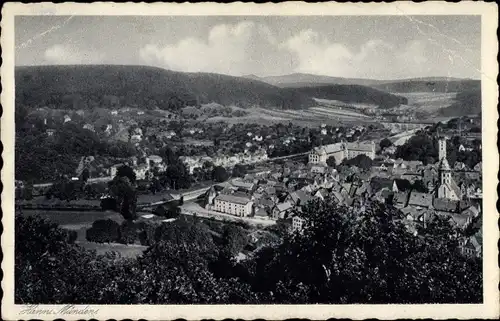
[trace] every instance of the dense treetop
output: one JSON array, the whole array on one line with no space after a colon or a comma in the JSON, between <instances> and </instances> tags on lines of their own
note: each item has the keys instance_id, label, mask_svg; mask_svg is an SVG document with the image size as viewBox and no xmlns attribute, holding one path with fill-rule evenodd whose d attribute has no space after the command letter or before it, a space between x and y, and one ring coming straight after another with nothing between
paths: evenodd
<instances>
[{"instance_id":1,"label":"dense treetop","mask_svg":"<svg viewBox=\"0 0 500 321\"><path fill-rule=\"evenodd\" d=\"M85 303L104 304L171 303L435 303L479 303L482 299L482 269L480 259L467 259L458 254L457 247L461 232L453 229L447 220L437 218L420 229L418 236L408 233L398 209L371 202L363 212L337 205L328 199L324 202L316 200L306 205L297 214L305 220L303 232L283 233L281 242L266 245L256 250L245 260L239 262L232 259L233 255L243 249L247 243L246 230L234 226L210 227L210 220L203 222L196 218L179 218L176 222L158 227L148 250L136 260L118 258L112 255L100 256L72 244L65 231L37 218L16 217L16 224L16 303Z\"/></svg>"}]
</instances>

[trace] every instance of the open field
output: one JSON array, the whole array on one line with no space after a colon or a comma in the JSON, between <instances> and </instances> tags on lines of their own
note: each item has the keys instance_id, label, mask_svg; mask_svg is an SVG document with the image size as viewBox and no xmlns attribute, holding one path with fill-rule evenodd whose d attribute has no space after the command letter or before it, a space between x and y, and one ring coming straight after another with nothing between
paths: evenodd
<instances>
[{"instance_id":1,"label":"open field","mask_svg":"<svg viewBox=\"0 0 500 321\"><path fill-rule=\"evenodd\" d=\"M453 102L454 98L456 97L456 93L450 93L428 92L417 92L413 93L402 93L398 94L405 97L408 99L408 105L416 108L417 111L432 113L436 112L440 109L450 106Z\"/></svg>"},{"instance_id":2,"label":"open field","mask_svg":"<svg viewBox=\"0 0 500 321\"><path fill-rule=\"evenodd\" d=\"M51 211L29 210L23 210L22 213L23 216L29 216L38 214L42 217L48 219L53 222L58 224L62 227L68 229L75 230L79 230L83 228L87 228L91 226L93 222L99 219L112 219L120 223L124 220L121 215L117 213L108 211L104 212L100 211L74 212L70 211Z\"/></svg>"},{"instance_id":3,"label":"open field","mask_svg":"<svg viewBox=\"0 0 500 321\"><path fill-rule=\"evenodd\" d=\"M348 103L336 100L313 98L315 101L321 105L333 107L346 107L362 109L369 108L376 108L377 106L376 104L360 103Z\"/></svg>"},{"instance_id":4,"label":"open field","mask_svg":"<svg viewBox=\"0 0 500 321\"><path fill-rule=\"evenodd\" d=\"M336 108L321 106L317 106L301 110L272 110L260 108L254 108L248 109L249 114L242 117L215 117L206 121L213 122L223 121L231 124L238 123L255 123L269 125L280 123L286 124L292 122L302 126L311 127L317 127L319 123L323 123L335 126L356 123L368 123L373 120L366 115L349 110L343 110Z\"/></svg>"},{"instance_id":5,"label":"open field","mask_svg":"<svg viewBox=\"0 0 500 321\"><path fill-rule=\"evenodd\" d=\"M27 204L31 204L35 206L37 205L58 206L58 205L63 206L93 206L100 207L100 200L94 200L80 199L68 201L64 201L54 198L48 199L44 196L36 196L29 200L25 200L21 199L20 200L16 200L16 204L21 204L19 205Z\"/></svg>"}]
</instances>

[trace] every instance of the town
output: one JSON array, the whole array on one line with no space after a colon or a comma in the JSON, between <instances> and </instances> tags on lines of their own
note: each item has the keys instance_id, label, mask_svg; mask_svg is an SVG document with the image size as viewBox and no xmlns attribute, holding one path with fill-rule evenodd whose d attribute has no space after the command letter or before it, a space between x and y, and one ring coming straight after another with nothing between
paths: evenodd
<instances>
[{"instance_id":1,"label":"town","mask_svg":"<svg viewBox=\"0 0 500 321\"><path fill-rule=\"evenodd\" d=\"M20 210L62 210L66 209L91 210L112 209L104 204L117 203L108 186L118 174L126 168L133 174L133 188L137 190L136 214L151 218L153 214L164 213L169 206L181 203L178 213L225 220L237 220L261 226L284 224L290 232L301 230L305 218L298 215L301 207L311 201L331 199L337 204L362 211L369 202L380 202L397 208L403 215L402 221L413 234L437 217L444 217L462 231L474 225L478 233L462 238L459 250L466 255L481 256L481 217L482 185L480 153L481 145L474 134L477 125L475 118L460 118L450 122L404 132L392 132L393 142L383 136L392 134L382 127L359 125L351 129L323 124L317 128L278 125L272 126L247 125L243 126L203 125L195 122L191 128L178 126L175 120L170 122L166 132L153 130L157 127L132 127L128 140L139 150L140 155L121 159L121 163L112 163L111 157L82 156L73 175L65 175L54 183L27 184L17 180L18 206ZM420 155L415 159L404 160L403 150L420 136L427 137L434 143L438 154ZM46 129L46 140L54 139L57 132L52 129ZM161 143L150 144L151 137L168 137ZM93 129L83 124L84 134L95 134ZM76 126L68 116L63 121L65 126ZM449 164L447 150L453 154L453 167ZM190 143L179 147L175 145L186 141ZM373 137L373 140L359 140L363 137ZM153 150L162 155L147 154ZM204 145L196 145L197 138ZM215 143L206 138L214 137ZM33 203L34 198L42 201ZM144 135L147 129L150 136Z\"/></svg>"}]
</instances>

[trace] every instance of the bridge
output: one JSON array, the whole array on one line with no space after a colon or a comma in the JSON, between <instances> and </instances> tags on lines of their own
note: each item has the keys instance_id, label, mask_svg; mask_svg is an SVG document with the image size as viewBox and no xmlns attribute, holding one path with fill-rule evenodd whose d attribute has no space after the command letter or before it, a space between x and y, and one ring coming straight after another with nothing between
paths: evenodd
<instances>
[{"instance_id":1,"label":"bridge","mask_svg":"<svg viewBox=\"0 0 500 321\"><path fill-rule=\"evenodd\" d=\"M394 132L401 132L405 131L422 129L428 126L431 126L435 124L432 122L393 122L383 121L379 123L382 124L385 128L389 129Z\"/></svg>"}]
</instances>

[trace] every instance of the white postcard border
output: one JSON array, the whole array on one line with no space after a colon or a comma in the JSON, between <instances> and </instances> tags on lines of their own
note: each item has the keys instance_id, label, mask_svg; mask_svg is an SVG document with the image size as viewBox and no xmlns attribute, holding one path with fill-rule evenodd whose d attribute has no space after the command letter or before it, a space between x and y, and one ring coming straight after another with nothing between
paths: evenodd
<instances>
[{"instance_id":1,"label":"white postcard border","mask_svg":"<svg viewBox=\"0 0 500 321\"><path fill-rule=\"evenodd\" d=\"M189 320L207 318L219 319L228 318L254 319L258 318L271 319L304 318L314 319L341 318L361 319L368 318L393 319L400 318L433 318L437 319L454 318L464 319L475 318L497 318L499 314L499 276L497 243L499 236L497 221L498 215L495 205L497 198L498 149L496 145L498 88L496 81L498 70L497 56L498 48L496 33L498 25L498 8L494 3L466 2L456 3L434 2L416 3L409 2L379 3L329 3L311 4L300 2L289 2L278 4L251 4L235 3L231 4L199 3L170 4L98 3L86 4L64 3L59 4L45 3L33 4L5 3L2 9L1 34L2 57L3 61L1 69L3 115L1 121L1 139L3 146L2 190L3 232L1 240L3 255L2 268L4 275L1 285L3 290L2 309L4 319L43 319L50 320L61 318L68 320L85 319L121 319L125 318L136 319L142 318L151 320L184 318ZM84 305L72 306L54 305L26 306L14 304L14 81L14 15L246 15L328 15L482 15L481 53L483 120L482 144L483 156L483 231L484 237L483 252L484 259L483 264L484 304L370 305L183 305Z\"/></svg>"}]
</instances>

